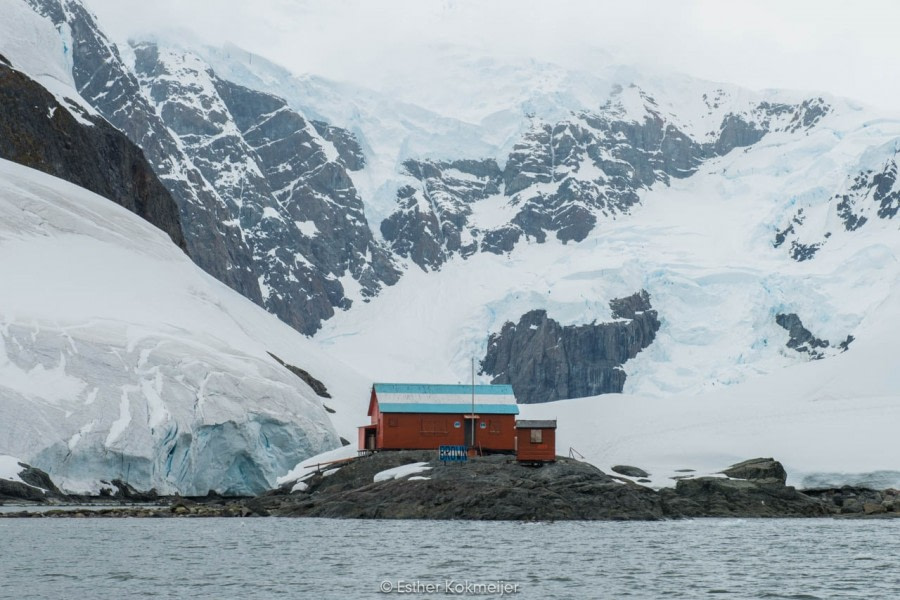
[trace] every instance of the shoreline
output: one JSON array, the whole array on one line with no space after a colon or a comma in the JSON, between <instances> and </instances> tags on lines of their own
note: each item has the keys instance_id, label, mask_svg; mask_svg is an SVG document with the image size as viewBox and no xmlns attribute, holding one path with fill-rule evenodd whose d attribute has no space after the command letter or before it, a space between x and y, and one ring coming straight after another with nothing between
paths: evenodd
<instances>
[{"instance_id":1,"label":"shoreline","mask_svg":"<svg viewBox=\"0 0 900 600\"><path fill-rule=\"evenodd\" d=\"M382 452L355 460L337 469L309 474L299 485L294 481L255 497L226 497L213 494L201 497L160 496L153 492L140 492L117 479L115 496L68 496L57 490L41 500L0 496L0 518L114 518L313 517L349 519L390 519L528 521L652 521L703 518L795 518L890 519L900 517L900 491L850 487L801 490L785 485L786 475L781 464L773 459L753 459L724 469L720 476L689 477L676 481L674 487L655 490L637 483L641 470L634 467L615 468L618 473L633 470L632 477L606 474L588 463L562 457L539 468L518 464L513 457L502 455L476 457L463 464L442 464L428 451Z\"/></svg>"}]
</instances>

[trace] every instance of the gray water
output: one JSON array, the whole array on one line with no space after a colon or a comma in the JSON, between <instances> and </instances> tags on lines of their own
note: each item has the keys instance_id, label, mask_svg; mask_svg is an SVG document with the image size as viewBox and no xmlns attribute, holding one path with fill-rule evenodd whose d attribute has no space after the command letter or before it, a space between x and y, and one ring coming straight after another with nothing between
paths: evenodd
<instances>
[{"instance_id":1,"label":"gray water","mask_svg":"<svg viewBox=\"0 0 900 600\"><path fill-rule=\"evenodd\" d=\"M261 519L0 519L0 598L171 598L246 599L267 598L322 599L496 597L500 594L471 595L462 585L504 582L519 589L505 598L538 598L900 598L900 520L860 521L818 520L696 520L644 523L555 523L375 521L270 518ZM433 594L422 591L429 584L439 588ZM381 593L382 586L395 588L392 594Z\"/></svg>"}]
</instances>

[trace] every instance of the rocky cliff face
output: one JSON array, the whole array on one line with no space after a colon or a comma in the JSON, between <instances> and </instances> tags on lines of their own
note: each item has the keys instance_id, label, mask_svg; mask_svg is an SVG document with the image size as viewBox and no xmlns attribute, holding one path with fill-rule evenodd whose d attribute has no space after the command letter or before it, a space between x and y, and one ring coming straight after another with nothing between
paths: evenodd
<instances>
[{"instance_id":1,"label":"rocky cliff face","mask_svg":"<svg viewBox=\"0 0 900 600\"><path fill-rule=\"evenodd\" d=\"M74 81L80 94L115 126L141 147L158 175L178 203L190 255L200 267L304 333L311 334L338 308L348 308L354 299L371 297L400 277L389 252L375 242L364 215L363 204L347 171L362 168L366 159L351 133L321 121L313 122L290 110L281 99L221 80L195 55L150 44L137 44L133 68L124 61L117 47L104 35L91 15L78 0L27 0L36 11L71 32Z\"/></svg>"},{"instance_id":2,"label":"rocky cliff face","mask_svg":"<svg viewBox=\"0 0 900 600\"><path fill-rule=\"evenodd\" d=\"M631 296L610 301L614 322L573 326L563 326L547 316L546 311L536 310L523 315L517 324L507 322L499 333L490 335L486 357L481 364L481 372L493 376L492 383L511 384L520 403L533 403L621 392L626 379L622 365L652 343L660 326L656 311L652 309L648 293L643 291Z\"/></svg>"},{"instance_id":3,"label":"rocky cliff face","mask_svg":"<svg viewBox=\"0 0 900 600\"><path fill-rule=\"evenodd\" d=\"M250 268L251 261L248 247L243 243L240 230L223 211L224 202L184 153L141 91L138 81L123 60L116 45L107 38L90 12L78 0L27 0L37 13L49 18L59 29L65 28L71 35L72 74L79 93L113 125L121 130L143 150L152 167L179 205L190 257L204 270L254 301L261 301L258 283Z\"/></svg>"},{"instance_id":4,"label":"rocky cliff face","mask_svg":"<svg viewBox=\"0 0 900 600\"><path fill-rule=\"evenodd\" d=\"M787 347L799 353L808 355L810 359L815 360L821 359L834 354L846 351L854 340L854 336L848 335L841 343L833 344L828 340L818 338L804 326L799 316L794 313L781 313L776 316L776 323L789 332L789 339L786 344Z\"/></svg>"},{"instance_id":5,"label":"rocky cliff face","mask_svg":"<svg viewBox=\"0 0 900 600\"><path fill-rule=\"evenodd\" d=\"M140 149L123 134L102 119L83 113L78 120L70 111L78 108L61 106L52 94L24 74L2 64L4 60L0 56L0 157L31 167L73 183L105 197L130 210L166 232L175 244L184 249L186 245L177 206L166 189L157 178Z\"/></svg>"},{"instance_id":6,"label":"rocky cliff face","mask_svg":"<svg viewBox=\"0 0 900 600\"><path fill-rule=\"evenodd\" d=\"M501 171L495 161L459 161L432 162L408 161L403 165L412 182L397 192L398 210L382 223L383 234L398 254L410 258L423 269L435 269L455 253L465 257L477 251L500 253L511 251L521 240L545 241L549 233L564 243L582 241L600 222L626 213L639 202L641 190L691 175L707 160L756 143L770 132L799 132L811 128L832 109L820 97L792 105L762 102L741 112L724 114L717 129L700 136L689 134L673 115L667 114L648 93L633 85L628 88L618 87L600 111L573 113L567 121L547 122L533 117L531 127L514 146ZM474 215L479 201L497 196L487 227ZM716 114L721 99L705 97L710 116Z\"/></svg>"},{"instance_id":7,"label":"rocky cliff face","mask_svg":"<svg viewBox=\"0 0 900 600\"><path fill-rule=\"evenodd\" d=\"M350 133L322 122L315 124L289 108L282 99L222 80L197 56L147 43L135 44L135 70L141 85L169 130L178 139L187 156L226 201L227 219L238 225L252 258L251 267L262 292L262 305L301 332L311 334L339 308L349 308L354 299L375 296L384 284L394 284L400 275L387 251L374 241L365 216L363 204L347 171L365 164L361 150Z\"/></svg>"}]
</instances>

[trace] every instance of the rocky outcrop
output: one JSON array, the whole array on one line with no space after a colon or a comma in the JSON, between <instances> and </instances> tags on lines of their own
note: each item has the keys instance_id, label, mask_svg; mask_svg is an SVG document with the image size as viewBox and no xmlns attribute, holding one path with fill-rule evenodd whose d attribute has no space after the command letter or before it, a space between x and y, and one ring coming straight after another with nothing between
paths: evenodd
<instances>
[{"instance_id":1,"label":"rocky outcrop","mask_svg":"<svg viewBox=\"0 0 900 600\"><path fill-rule=\"evenodd\" d=\"M771 480L760 481L709 477L701 477L679 480L674 489L666 488L660 491L667 517L806 517L829 516L834 513L825 504L793 488Z\"/></svg>"},{"instance_id":2,"label":"rocky outcrop","mask_svg":"<svg viewBox=\"0 0 900 600\"><path fill-rule=\"evenodd\" d=\"M358 144L350 132L319 122L317 126L289 107L283 99L220 79L199 57L190 53L160 47L152 43L134 44L135 70L140 83L171 133L178 139L185 153L225 202L226 220L237 223L253 260L249 267L257 278L263 307L300 331L310 335L339 308L348 309L353 302L342 278L358 283L361 298L374 297L384 285L394 284L400 276L388 252L372 238L362 202L347 171L365 164Z\"/></svg>"},{"instance_id":3,"label":"rocky outcrop","mask_svg":"<svg viewBox=\"0 0 900 600\"><path fill-rule=\"evenodd\" d=\"M313 376L306 370L296 366L286 363L280 358L270 352L267 352L274 360L300 378L319 396L325 398L332 398L331 394L329 393L325 384Z\"/></svg>"},{"instance_id":4,"label":"rocky outcrop","mask_svg":"<svg viewBox=\"0 0 900 600\"><path fill-rule=\"evenodd\" d=\"M77 0L26 0L36 12L48 18L60 29L66 28L71 34L72 73L78 93L106 119L142 149L149 163L177 203L189 254L194 262L207 272L255 302L262 301L257 278L250 269L251 259L249 249L243 241L240 229L224 210L225 202L189 159L142 91L137 79L123 60L118 48L102 31L93 15Z\"/></svg>"},{"instance_id":5,"label":"rocky outcrop","mask_svg":"<svg viewBox=\"0 0 900 600\"><path fill-rule=\"evenodd\" d=\"M837 512L828 502L803 494L774 477L781 465L770 459L756 459L731 467L751 476L749 480L706 477L680 480L675 487L656 491L620 478L614 478L586 463L560 457L555 462L536 469L517 464L512 457L498 456L477 457L464 464L441 465L432 451L384 452L352 462L329 475L315 475L305 480L307 487L303 492L287 493L292 484L257 500L262 510L272 515L356 518L406 518L508 520L602 519L606 520L699 517L801 517L830 516ZM430 469L415 476L374 483L374 475L380 471L415 462L425 462Z\"/></svg>"},{"instance_id":6,"label":"rocky outcrop","mask_svg":"<svg viewBox=\"0 0 900 600\"><path fill-rule=\"evenodd\" d=\"M70 111L79 110L75 107L63 107L50 92L21 72L0 64L0 157L44 172L82 187L107 198L140 216L168 234L175 244L185 250L186 241L182 231L178 207L147 162L142 151L121 132L102 119L81 113L77 119Z\"/></svg>"},{"instance_id":7,"label":"rocky outcrop","mask_svg":"<svg viewBox=\"0 0 900 600\"><path fill-rule=\"evenodd\" d=\"M828 355L847 350L855 338L849 334L846 339L833 348L831 342L816 337L804 326L799 316L794 313L776 314L776 323L789 332L789 339L785 346L797 352L807 354L811 359L816 360L824 358ZM835 350L829 352L829 348Z\"/></svg>"},{"instance_id":8,"label":"rocky outcrop","mask_svg":"<svg viewBox=\"0 0 900 600\"><path fill-rule=\"evenodd\" d=\"M404 172L415 180L416 184L402 187L397 194L398 209L381 223L381 233L396 253L411 260L424 269L436 269L452 255L457 254L466 257L477 251L483 232L468 226L473 204L499 193L503 175L495 160L423 161L409 160L403 163Z\"/></svg>"},{"instance_id":9,"label":"rocky outcrop","mask_svg":"<svg viewBox=\"0 0 900 600\"><path fill-rule=\"evenodd\" d=\"M749 480L761 482L768 481L785 484L787 479L787 474L782 464L772 458L757 458L738 463L721 472L731 478Z\"/></svg>"},{"instance_id":10,"label":"rocky outcrop","mask_svg":"<svg viewBox=\"0 0 900 600\"><path fill-rule=\"evenodd\" d=\"M0 478L0 501L6 500L42 503L63 499L65 495L56 486L46 472L24 463L17 463L21 470L17 475L21 481L16 481Z\"/></svg>"},{"instance_id":11,"label":"rocky outcrop","mask_svg":"<svg viewBox=\"0 0 900 600\"><path fill-rule=\"evenodd\" d=\"M823 502L836 512L842 515L851 516L900 516L900 490L893 489L879 490L867 488L848 486L844 486L840 488L830 488L806 490L806 494Z\"/></svg>"},{"instance_id":12,"label":"rocky outcrop","mask_svg":"<svg viewBox=\"0 0 900 600\"><path fill-rule=\"evenodd\" d=\"M563 458L537 469L517 464L514 457L499 455L474 458L464 465L455 464L443 465L435 459L435 451L382 453L353 463L326 477L318 476L303 493L274 495L263 500L267 512L274 515L355 518L403 518L501 520L560 520L564 519L649 520L663 518L663 508L656 493L648 488L615 480L589 464ZM431 469L421 475L427 479L400 479L374 483L374 475L383 470L418 461L430 461Z\"/></svg>"},{"instance_id":13,"label":"rocky outcrop","mask_svg":"<svg viewBox=\"0 0 900 600\"><path fill-rule=\"evenodd\" d=\"M618 474L633 478L646 478L650 476L650 474L640 468L626 465L617 465L610 468L612 471Z\"/></svg>"},{"instance_id":14,"label":"rocky outcrop","mask_svg":"<svg viewBox=\"0 0 900 600\"><path fill-rule=\"evenodd\" d=\"M610 305L615 322L565 326L548 317L546 311L535 310L523 315L517 324L507 322L500 331L490 335L485 359L481 362L481 372L493 376L492 383L511 384L520 403L535 403L609 393L622 392L626 378L622 365L652 343L660 326L657 314L652 308L648 294L644 291L628 297L611 300Z\"/></svg>"}]
</instances>

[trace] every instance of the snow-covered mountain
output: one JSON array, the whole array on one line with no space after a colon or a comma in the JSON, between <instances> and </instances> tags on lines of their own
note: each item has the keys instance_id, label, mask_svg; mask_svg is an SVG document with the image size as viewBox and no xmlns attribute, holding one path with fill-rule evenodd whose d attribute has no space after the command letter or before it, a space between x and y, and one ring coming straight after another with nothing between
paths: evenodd
<instances>
[{"instance_id":1,"label":"snow-covered mountain","mask_svg":"<svg viewBox=\"0 0 900 600\"><path fill-rule=\"evenodd\" d=\"M471 358L478 360L480 381L512 382L524 403L624 392L637 411L703 398L698 407L733 397L716 391L727 386L776 399L793 379L797 415L814 413L819 392L808 382L833 361L861 396L890 397L883 384L853 375L891 344L877 332L895 327L890 305L897 296L900 120L849 100L818 93L760 91L618 65L582 73L535 61L492 60L450 48L446 76L461 81L451 98L431 89L392 95L307 74L295 74L235 46L212 48L162 36L116 46L78 0L27 0L56 30L57 56L20 52L18 70L49 89L62 107L69 103L58 81L85 110L121 129L142 151L177 204L189 256L204 270L313 339L298 348L323 350L358 369L345 409L332 416L338 434L350 439L365 413L364 380L468 381ZM623 405L593 399L599 420ZM21 12L26 0L3 0L5 12ZM849 411L853 398L849 387L841 395ZM30 460L31 455L0 446L0 450ZM765 408L777 415L777 400Z\"/></svg>"}]
</instances>

